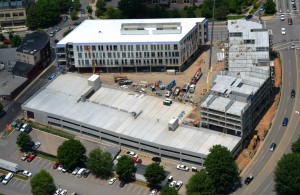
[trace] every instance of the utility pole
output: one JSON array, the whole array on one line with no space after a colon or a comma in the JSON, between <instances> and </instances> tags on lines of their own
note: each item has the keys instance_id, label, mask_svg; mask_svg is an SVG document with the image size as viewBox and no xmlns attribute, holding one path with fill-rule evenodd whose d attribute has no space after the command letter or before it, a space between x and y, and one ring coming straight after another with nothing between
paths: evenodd
<instances>
[{"instance_id":1,"label":"utility pole","mask_svg":"<svg viewBox=\"0 0 300 195\"><path fill-rule=\"evenodd\" d=\"M215 0L213 2L213 8L212 23L211 36L210 45L210 49L209 64L209 68L207 76L207 92L211 91L210 90L210 84L212 69L212 50L213 38L214 22L214 18L215 4Z\"/></svg>"}]
</instances>

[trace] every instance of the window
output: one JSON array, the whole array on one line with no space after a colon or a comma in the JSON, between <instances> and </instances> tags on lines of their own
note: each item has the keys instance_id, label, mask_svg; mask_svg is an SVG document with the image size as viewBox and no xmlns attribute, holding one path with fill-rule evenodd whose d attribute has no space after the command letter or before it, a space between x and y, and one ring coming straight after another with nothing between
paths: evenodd
<instances>
[{"instance_id":1,"label":"window","mask_svg":"<svg viewBox=\"0 0 300 195\"><path fill-rule=\"evenodd\" d=\"M174 44L174 50L178 50L178 45L176 44Z\"/></svg>"},{"instance_id":2,"label":"window","mask_svg":"<svg viewBox=\"0 0 300 195\"><path fill-rule=\"evenodd\" d=\"M117 51L117 45L114 45L113 47L114 51Z\"/></svg>"},{"instance_id":3,"label":"window","mask_svg":"<svg viewBox=\"0 0 300 195\"><path fill-rule=\"evenodd\" d=\"M231 32L233 33L229 33L229 37L242 37L242 32Z\"/></svg>"},{"instance_id":4,"label":"window","mask_svg":"<svg viewBox=\"0 0 300 195\"><path fill-rule=\"evenodd\" d=\"M24 13L23 12L19 12L19 16L24 16Z\"/></svg>"},{"instance_id":5,"label":"window","mask_svg":"<svg viewBox=\"0 0 300 195\"><path fill-rule=\"evenodd\" d=\"M247 39L245 41L244 39L244 44L255 44L255 40Z\"/></svg>"},{"instance_id":6,"label":"window","mask_svg":"<svg viewBox=\"0 0 300 195\"><path fill-rule=\"evenodd\" d=\"M140 51L140 45L136 45L136 51Z\"/></svg>"},{"instance_id":7,"label":"window","mask_svg":"<svg viewBox=\"0 0 300 195\"><path fill-rule=\"evenodd\" d=\"M159 2L159 0L152 0L153 5L154 4L158 4Z\"/></svg>"},{"instance_id":8,"label":"window","mask_svg":"<svg viewBox=\"0 0 300 195\"><path fill-rule=\"evenodd\" d=\"M82 53L78 53L78 58L82 59L80 58L82 58Z\"/></svg>"},{"instance_id":9,"label":"window","mask_svg":"<svg viewBox=\"0 0 300 195\"><path fill-rule=\"evenodd\" d=\"M171 3L177 3L177 0L172 0Z\"/></svg>"}]
</instances>

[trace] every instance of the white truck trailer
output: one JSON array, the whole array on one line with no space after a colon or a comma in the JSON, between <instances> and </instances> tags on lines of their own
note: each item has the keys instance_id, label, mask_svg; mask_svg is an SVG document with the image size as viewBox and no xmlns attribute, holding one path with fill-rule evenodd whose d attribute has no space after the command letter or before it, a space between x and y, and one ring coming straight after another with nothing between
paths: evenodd
<instances>
[{"instance_id":1,"label":"white truck trailer","mask_svg":"<svg viewBox=\"0 0 300 195\"><path fill-rule=\"evenodd\" d=\"M11 162L1 159L0 160L0 168L13 172L17 172L19 169L19 165L15 163Z\"/></svg>"}]
</instances>

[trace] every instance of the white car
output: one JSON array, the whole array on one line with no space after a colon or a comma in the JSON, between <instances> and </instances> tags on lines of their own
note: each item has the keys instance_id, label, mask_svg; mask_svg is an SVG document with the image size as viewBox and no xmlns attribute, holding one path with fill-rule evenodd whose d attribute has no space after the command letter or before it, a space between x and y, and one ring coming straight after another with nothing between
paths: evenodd
<instances>
[{"instance_id":1,"label":"white car","mask_svg":"<svg viewBox=\"0 0 300 195\"><path fill-rule=\"evenodd\" d=\"M60 195L66 195L67 194L67 190L62 190L60 193Z\"/></svg>"},{"instance_id":2,"label":"white car","mask_svg":"<svg viewBox=\"0 0 300 195\"><path fill-rule=\"evenodd\" d=\"M128 151L127 154L128 155L132 157L138 158L138 156L135 152L131 151Z\"/></svg>"},{"instance_id":3,"label":"white car","mask_svg":"<svg viewBox=\"0 0 300 195\"><path fill-rule=\"evenodd\" d=\"M281 34L284 35L286 34L286 32L285 28L281 28Z\"/></svg>"},{"instance_id":4,"label":"white car","mask_svg":"<svg viewBox=\"0 0 300 195\"><path fill-rule=\"evenodd\" d=\"M169 187L175 187L176 183L176 181L172 181L169 185Z\"/></svg>"},{"instance_id":5,"label":"white car","mask_svg":"<svg viewBox=\"0 0 300 195\"><path fill-rule=\"evenodd\" d=\"M80 169L81 168L77 167L73 170L72 174L74 175L78 174L77 173Z\"/></svg>"},{"instance_id":6,"label":"white car","mask_svg":"<svg viewBox=\"0 0 300 195\"><path fill-rule=\"evenodd\" d=\"M63 168L64 167L60 164L57 169L57 170L61 171Z\"/></svg>"},{"instance_id":7,"label":"white car","mask_svg":"<svg viewBox=\"0 0 300 195\"><path fill-rule=\"evenodd\" d=\"M177 169L185 171L189 171L189 167L188 167L184 165L177 165Z\"/></svg>"},{"instance_id":8,"label":"white car","mask_svg":"<svg viewBox=\"0 0 300 195\"><path fill-rule=\"evenodd\" d=\"M172 91L166 91L165 96L166 97L170 97L172 93Z\"/></svg>"},{"instance_id":9,"label":"white car","mask_svg":"<svg viewBox=\"0 0 300 195\"><path fill-rule=\"evenodd\" d=\"M32 149L36 149L40 147L41 143L39 142L35 142L34 147L33 145Z\"/></svg>"},{"instance_id":10,"label":"white car","mask_svg":"<svg viewBox=\"0 0 300 195\"><path fill-rule=\"evenodd\" d=\"M22 175L26 176L27 177L31 177L32 175L32 173L26 170L25 169L22 173Z\"/></svg>"},{"instance_id":11,"label":"white car","mask_svg":"<svg viewBox=\"0 0 300 195\"><path fill-rule=\"evenodd\" d=\"M180 189L183 184L183 182L182 181L178 181L175 186L175 189L178 190Z\"/></svg>"},{"instance_id":12,"label":"white car","mask_svg":"<svg viewBox=\"0 0 300 195\"><path fill-rule=\"evenodd\" d=\"M116 180L116 178L113 178L109 180L109 185L112 185Z\"/></svg>"},{"instance_id":13,"label":"white car","mask_svg":"<svg viewBox=\"0 0 300 195\"><path fill-rule=\"evenodd\" d=\"M285 19L285 18L284 14L281 14L280 19L282 21L286 20Z\"/></svg>"},{"instance_id":14,"label":"white car","mask_svg":"<svg viewBox=\"0 0 300 195\"><path fill-rule=\"evenodd\" d=\"M60 188L56 190L54 195L60 195L60 194L62 191L62 189Z\"/></svg>"},{"instance_id":15,"label":"white car","mask_svg":"<svg viewBox=\"0 0 300 195\"><path fill-rule=\"evenodd\" d=\"M156 195L158 191L156 190L158 189L153 189L150 194L151 195Z\"/></svg>"}]
</instances>

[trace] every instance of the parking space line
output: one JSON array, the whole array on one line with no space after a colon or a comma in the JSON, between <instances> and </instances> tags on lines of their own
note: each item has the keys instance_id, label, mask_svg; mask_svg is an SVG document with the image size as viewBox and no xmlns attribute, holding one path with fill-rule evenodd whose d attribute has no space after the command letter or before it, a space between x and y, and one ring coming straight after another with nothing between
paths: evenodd
<instances>
[{"instance_id":1,"label":"parking space line","mask_svg":"<svg viewBox=\"0 0 300 195\"><path fill-rule=\"evenodd\" d=\"M17 186L18 187L23 183L23 179Z\"/></svg>"},{"instance_id":2,"label":"parking space line","mask_svg":"<svg viewBox=\"0 0 300 195\"><path fill-rule=\"evenodd\" d=\"M27 185L29 181L27 182L26 182L22 188L22 191L26 185Z\"/></svg>"},{"instance_id":3,"label":"parking space line","mask_svg":"<svg viewBox=\"0 0 300 195\"><path fill-rule=\"evenodd\" d=\"M146 190L143 195L145 195L147 192L147 190Z\"/></svg>"},{"instance_id":4,"label":"parking space line","mask_svg":"<svg viewBox=\"0 0 300 195\"><path fill-rule=\"evenodd\" d=\"M45 168L46 170L48 167L51 163L51 160ZM50 167L51 169L51 166Z\"/></svg>"},{"instance_id":5,"label":"parking space line","mask_svg":"<svg viewBox=\"0 0 300 195\"><path fill-rule=\"evenodd\" d=\"M143 187L141 187L140 192L139 190L137 194L139 194L143 189Z\"/></svg>"},{"instance_id":6,"label":"parking space line","mask_svg":"<svg viewBox=\"0 0 300 195\"><path fill-rule=\"evenodd\" d=\"M40 162L41 158L37 158L40 159L34 164L36 165Z\"/></svg>"},{"instance_id":7,"label":"parking space line","mask_svg":"<svg viewBox=\"0 0 300 195\"><path fill-rule=\"evenodd\" d=\"M48 161L44 160L43 159L44 162L39 166L41 167Z\"/></svg>"},{"instance_id":8,"label":"parking space line","mask_svg":"<svg viewBox=\"0 0 300 195\"><path fill-rule=\"evenodd\" d=\"M13 159L18 160L19 152L19 150L16 150L10 157Z\"/></svg>"},{"instance_id":9,"label":"parking space line","mask_svg":"<svg viewBox=\"0 0 300 195\"><path fill-rule=\"evenodd\" d=\"M130 189L133 185L134 184L130 184L130 187L125 191L129 191Z\"/></svg>"},{"instance_id":10,"label":"parking space line","mask_svg":"<svg viewBox=\"0 0 300 195\"><path fill-rule=\"evenodd\" d=\"M15 181L9 186L14 186L14 185L18 180L16 178Z\"/></svg>"},{"instance_id":11,"label":"parking space line","mask_svg":"<svg viewBox=\"0 0 300 195\"><path fill-rule=\"evenodd\" d=\"M135 186L137 187L132 191L135 192L135 190L139 188L139 186Z\"/></svg>"}]
</instances>

